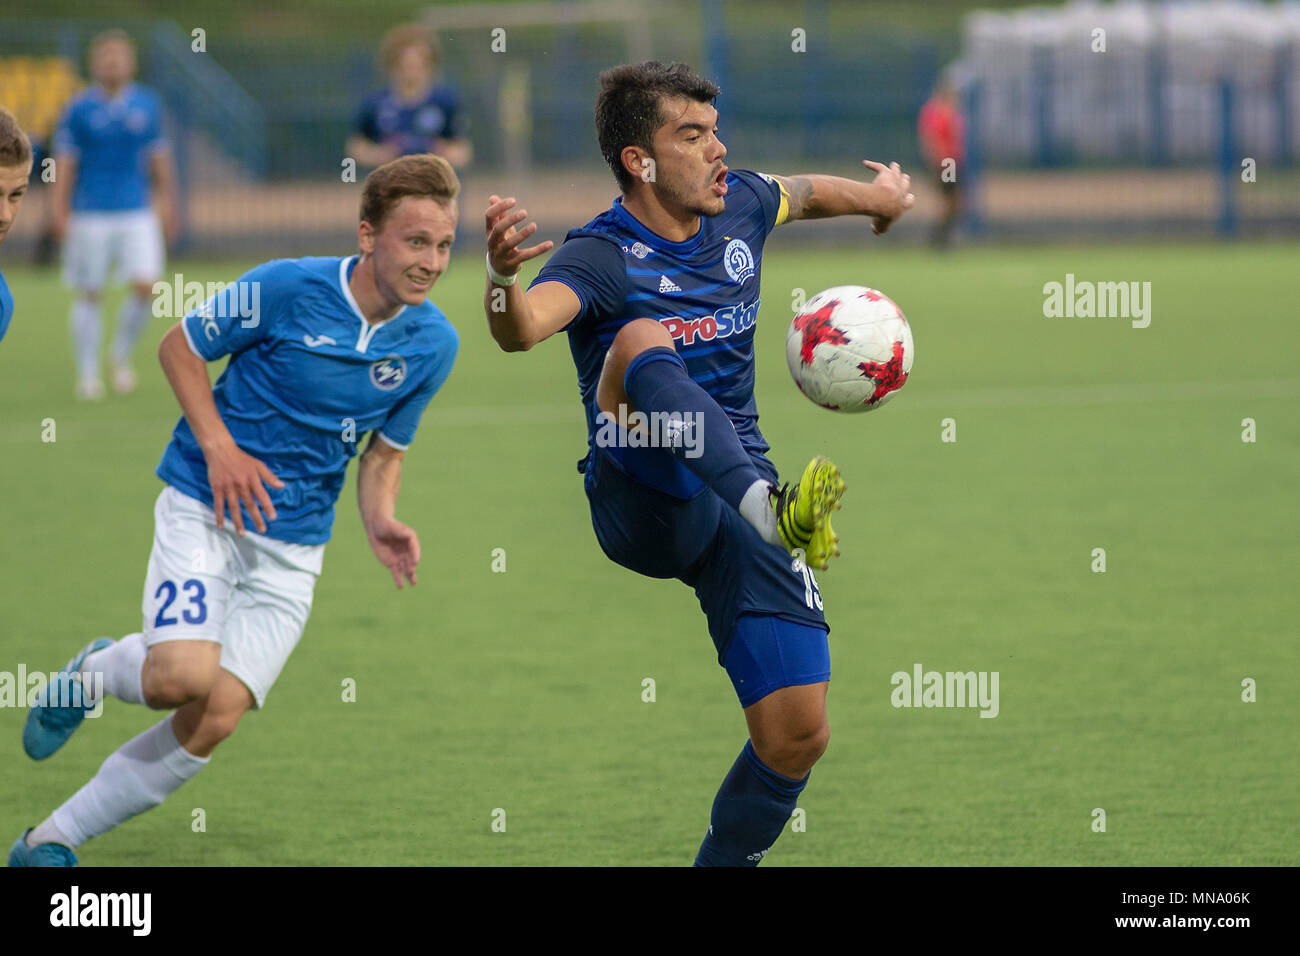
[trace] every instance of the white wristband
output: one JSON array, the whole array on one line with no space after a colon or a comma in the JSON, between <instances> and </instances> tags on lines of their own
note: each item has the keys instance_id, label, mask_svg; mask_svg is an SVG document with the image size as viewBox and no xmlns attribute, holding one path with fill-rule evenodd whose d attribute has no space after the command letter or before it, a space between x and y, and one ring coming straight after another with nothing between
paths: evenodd
<instances>
[{"instance_id":1,"label":"white wristband","mask_svg":"<svg viewBox=\"0 0 1300 956\"><path fill-rule=\"evenodd\" d=\"M488 275L493 284L500 286L508 287L514 285L517 280L517 274L507 276L497 273L493 267L489 254L486 255L486 266Z\"/></svg>"}]
</instances>

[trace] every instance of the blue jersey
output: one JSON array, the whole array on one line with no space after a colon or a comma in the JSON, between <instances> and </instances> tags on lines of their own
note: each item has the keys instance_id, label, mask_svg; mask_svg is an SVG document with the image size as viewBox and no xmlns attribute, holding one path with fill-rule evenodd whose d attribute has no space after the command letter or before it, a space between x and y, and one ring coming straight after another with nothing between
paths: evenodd
<instances>
[{"instance_id":1,"label":"blue jersey","mask_svg":"<svg viewBox=\"0 0 1300 956\"><path fill-rule=\"evenodd\" d=\"M131 84L111 99L99 85L92 86L75 95L66 107L54 135L54 153L68 153L76 158L78 166L71 201L73 211L120 211L141 209L149 205L149 159L155 152L166 147L162 126L162 111L159 98L151 89Z\"/></svg>"},{"instance_id":2,"label":"blue jersey","mask_svg":"<svg viewBox=\"0 0 1300 956\"><path fill-rule=\"evenodd\" d=\"M387 321L371 325L362 316L347 284L358 257L275 260L256 267L185 317L182 325L191 350L209 362L228 354L232 357L213 389L216 407L239 448L263 462L285 483L284 489L266 488L278 517L267 524L269 537L304 544L319 544L329 540L336 500L344 483L346 468L365 433L376 429L381 439L402 450L413 440L423 410L450 373L458 348L458 334L432 302L404 308ZM158 477L211 507L212 503L206 461L185 418L181 418L157 470Z\"/></svg>"},{"instance_id":3,"label":"blue jersey","mask_svg":"<svg viewBox=\"0 0 1300 956\"><path fill-rule=\"evenodd\" d=\"M0 341L4 338L14 311L14 300L1 272L0 274Z\"/></svg>"},{"instance_id":4,"label":"blue jersey","mask_svg":"<svg viewBox=\"0 0 1300 956\"><path fill-rule=\"evenodd\" d=\"M374 142L395 144L403 155L432 152L435 138L456 139L463 135L458 96L452 88L441 84L432 88L425 99L413 104L404 102L392 89L378 90L366 98L357 117L356 128L361 135Z\"/></svg>"},{"instance_id":5,"label":"blue jersey","mask_svg":"<svg viewBox=\"0 0 1300 956\"><path fill-rule=\"evenodd\" d=\"M582 303L567 331L587 417L589 454L594 444L597 411L595 393L605 356L619 328L636 317L656 318L670 333L689 374L727 413L744 447L770 470L763 456L769 447L759 430L754 392L754 331L759 304L761 254L766 237L786 216L787 203L774 179L753 172L730 171L724 213L702 219L698 234L682 242L669 242L644 226L616 199L611 209L571 233L532 283L559 281L573 290ZM662 448L603 448L623 470L641 482L678 497L689 498L701 492L704 484Z\"/></svg>"}]
</instances>

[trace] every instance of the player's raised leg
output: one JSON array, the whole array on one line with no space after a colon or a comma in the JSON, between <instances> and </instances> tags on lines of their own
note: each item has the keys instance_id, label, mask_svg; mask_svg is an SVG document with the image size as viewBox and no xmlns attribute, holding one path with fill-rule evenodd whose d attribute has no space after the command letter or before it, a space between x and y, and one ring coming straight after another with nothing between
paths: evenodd
<instances>
[{"instance_id":1,"label":"player's raised leg","mask_svg":"<svg viewBox=\"0 0 1300 956\"><path fill-rule=\"evenodd\" d=\"M645 415L675 416L698 430L694 440L661 441L682 463L755 527L768 543L782 544L775 513L770 503L771 485L758 471L725 412L709 394L691 379L667 329L654 319L637 319L622 326L608 350L597 388L597 406L617 420L637 410Z\"/></svg>"}]
</instances>

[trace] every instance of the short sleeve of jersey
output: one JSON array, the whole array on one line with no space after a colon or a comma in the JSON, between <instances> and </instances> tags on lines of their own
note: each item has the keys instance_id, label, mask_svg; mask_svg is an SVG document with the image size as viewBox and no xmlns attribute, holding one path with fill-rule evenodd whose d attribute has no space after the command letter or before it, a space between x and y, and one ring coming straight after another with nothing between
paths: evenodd
<instances>
[{"instance_id":1,"label":"short sleeve of jersey","mask_svg":"<svg viewBox=\"0 0 1300 956\"><path fill-rule=\"evenodd\" d=\"M770 233L776 226L785 222L788 216L788 196L783 188L775 178L767 174L741 170L737 170L732 173L753 190L757 195L764 211L766 230Z\"/></svg>"},{"instance_id":2,"label":"short sleeve of jersey","mask_svg":"<svg viewBox=\"0 0 1300 956\"><path fill-rule=\"evenodd\" d=\"M184 332L192 350L207 361L214 361L225 355L241 352L267 336L276 310L276 297L284 286L292 284L294 265L291 261L280 260L262 264L249 271L188 313L182 321Z\"/></svg>"},{"instance_id":3,"label":"short sleeve of jersey","mask_svg":"<svg viewBox=\"0 0 1300 956\"><path fill-rule=\"evenodd\" d=\"M529 288L543 282L558 281L569 287L579 298L581 306L575 322L619 315L625 304L627 279L625 259L619 245L613 240L590 235L576 235L568 239L549 259Z\"/></svg>"},{"instance_id":4,"label":"short sleeve of jersey","mask_svg":"<svg viewBox=\"0 0 1300 956\"><path fill-rule=\"evenodd\" d=\"M409 446L415 435L422 414L434 395L442 386L449 376L457 354L459 341L457 331L448 325L447 332L439 346L437 363L432 373L422 382L420 387L395 405L380 431L380 435L387 444L402 450Z\"/></svg>"}]
</instances>

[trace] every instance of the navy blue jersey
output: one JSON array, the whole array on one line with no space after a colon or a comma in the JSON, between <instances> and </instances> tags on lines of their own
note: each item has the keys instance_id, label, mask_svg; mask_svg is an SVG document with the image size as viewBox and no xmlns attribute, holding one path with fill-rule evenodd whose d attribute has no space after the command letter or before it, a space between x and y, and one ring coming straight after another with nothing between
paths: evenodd
<instances>
[{"instance_id":1,"label":"navy blue jersey","mask_svg":"<svg viewBox=\"0 0 1300 956\"><path fill-rule=\"evenodd\" d=\"M463 135L459 99L453 88L443 85L432 87L427 97L417 103L406 103L392 89L383 89L370 94L363 103L355 123L356 131L372 142L396 145L402 155L432 152L435 138L456 139Z\"/></svg>"},{"instance_id":2,"label":"navy blue jersey","mask_svg":"<svg viewBox=\"0 0 1300 956\"><path fill-rule=\"evenodd\" d=\"M772 468L763 456L769 448L760 431L754 395L754 331L759 305L761 255L766 237L787 215L787 203L778 184L768 176L746 171L729 171L724 213L702 218L698 233L684 242L669 242L646 228L616 198L612 207L582 228L571 231L531 285L557 280L576 292L582 306L567 330L587 417L589 453L594 444L597 412L595 394L605 355L619 329L634 318L649 317L659 320L670 333L690 376L725 410L746 450L768 471ZM667 451L660 448L605 448L624 471L646 484L682 498L693 497L705 486Z\"/></svg>"},{"instance_id":3,"label":"navy blue jersey","mask_svg":"<svg viewBox=\"0 0 1300 956\"><path fill-rule=\"evenodd\" d=\"M413 439L424 408L449 375L459 346L456 330L435 305L404 306L389 320L371 324L362 316L348 285L357 257L274 260L257 266L186 316L181 325L192 351L209 362L230 354L230 361L212 390L217 409L239 448L266 464L285 484L284 489L266 488L278 516L267 524L269 537L302 544L321 544L330 538L335 502L344 483L346 467L366 432L375 431L386 444L404 450ZM206 460L185 418L180 418L156 474L185 493L212 507Z\"/></svg>"}]
</instances>

